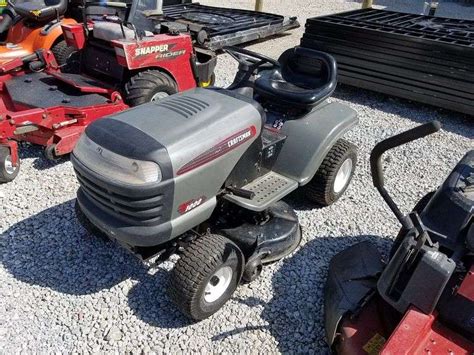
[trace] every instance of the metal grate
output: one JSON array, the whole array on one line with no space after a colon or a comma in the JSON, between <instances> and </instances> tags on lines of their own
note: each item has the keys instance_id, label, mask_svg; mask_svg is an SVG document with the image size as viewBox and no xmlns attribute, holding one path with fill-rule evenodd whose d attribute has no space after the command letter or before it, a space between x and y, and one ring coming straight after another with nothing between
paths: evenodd
<instances>
[{"instance_id":1,"label":"metal grate","mask_svg":"<svg viewBox=\"0 0 474 355\"><path fill-rule=\"evenodd\" d=\"M299 24L296 18L285 18L284 16L247 10L223 8L200 5L199 3L193 3L191 4L181 4L168 6L164 6L163 10L165 17L169 20L186 24L194 35L198 44L209 49L219 49L226 45L233 45L248 42L260 38L264 38L289 29L299 27Z\"/></svg>"},{"instance_id":2,"label":"metal grate","mask_svg":"<svg viewBox=\"0 0 474 355\"><path fill-rule=\"evenodd\" d=\"M301 46L327 52L336 58L338 65L338 78L339 82L452 110L473 115L474 108L474 21L416 15L376 9L364 9L321 17L308 19L305 32L301 41Z\"/></svg>"},{"instance_id":3,"label":"metal grate","mask_svg":"<svg viewBox=\"0 0 474 355\"><path fill-rule=\"evenodd\" d=\"M362 9L324 17L314 18L308 20L307 27L321 22L377 31L381 32L390 33L445 43L449 43L467 47L474 48L474 21L409 14L391 11L374 9Z\"/></svg>"}]
</instances>

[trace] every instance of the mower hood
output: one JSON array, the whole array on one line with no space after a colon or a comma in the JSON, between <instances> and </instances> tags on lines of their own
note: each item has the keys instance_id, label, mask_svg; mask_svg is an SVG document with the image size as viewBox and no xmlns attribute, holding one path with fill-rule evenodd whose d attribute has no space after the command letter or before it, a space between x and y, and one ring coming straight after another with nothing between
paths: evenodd
<instances>
[{"instance_id":1,"label":"mower hood","mask_svg":"<svg viewBox=\"0 0 474 355\"><path fill-rule=\"evenodd\" d=\"M229 91L198 88L170 96L159 101L141 105L126 111L96 121L89 125L74 150L71 159L81 185L78 195L78 200L85 215L111 237L135 246L155 246L166 242L198 225L209 218L215 208L217 198L226 180L240 159L250 146L261 142L260 134L263 126L264 113L260 106L249 98Z\"/></svg>"}]
</instances>

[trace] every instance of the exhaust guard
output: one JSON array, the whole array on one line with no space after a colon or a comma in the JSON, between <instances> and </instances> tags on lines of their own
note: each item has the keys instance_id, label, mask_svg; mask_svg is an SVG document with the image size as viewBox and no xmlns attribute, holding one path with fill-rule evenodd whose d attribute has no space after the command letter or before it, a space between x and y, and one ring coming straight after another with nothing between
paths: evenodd
<instances>
[{"instance_id":1,"label":"exhaust guard","mask_svg":"<svg viewBox=\"0 0 474 355\"><path fill-rule=\"evenodd\" d=\"M331 347L334 341L339 323L344 315L348 312L354 313L360 306L362 301L370 292L375 290L378 278L383 269L383 265L380 254L375 245L367 241L357 244L337 254L330 262L328 275L325 287L325 297L324 304L326 337L328 343Z\"/></svg>"}]
</instances>

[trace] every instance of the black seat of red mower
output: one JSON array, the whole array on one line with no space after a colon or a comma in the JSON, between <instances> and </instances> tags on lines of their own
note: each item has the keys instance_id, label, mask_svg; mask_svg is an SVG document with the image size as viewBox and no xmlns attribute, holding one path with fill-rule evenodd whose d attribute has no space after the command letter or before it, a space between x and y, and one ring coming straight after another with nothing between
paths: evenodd
<instances>
[{"instance_id":1,"label":"black seat of red mower","mask_svg":"<svg viewBox=\"0 0 474 355\"><path fill-rule=\"evenodd\" d=\"M67 10L68 4L68 0L30 0L32 1L19 2L15 3L14 8L17 14L22 16L28 18L43 22L54 20L56 17L64 15Z\"/></svg>"},{"instance_id":2,"label":"black seat of red mower","mask_svg":"<svg viewBox=\"0 0 474 355\"><path fill-rule=\"evenodd\" d=\"M330 55L326 53L300 47L296 47L286 51L280 56L279 61L282 67L260 72L260 76L255 82L255 90L261 96L273 102L280 103L289 106L310 109L320 103L331 95L335 89L337 84L337 69L335 59Z\"/></svg>"}]
</instances>

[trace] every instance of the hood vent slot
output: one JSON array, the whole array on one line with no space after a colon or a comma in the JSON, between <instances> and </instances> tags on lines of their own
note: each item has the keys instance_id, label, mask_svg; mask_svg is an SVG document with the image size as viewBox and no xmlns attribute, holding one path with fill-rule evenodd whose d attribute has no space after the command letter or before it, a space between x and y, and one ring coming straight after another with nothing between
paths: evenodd
<instances>
[{"instance_id":1,"label":"hood vent slot","mask_svg":"<svg viewBox=\"0 0 474 355\"><path fill-rule=\"evenodd\" d=\"M157 106L166 108L186 118L190 118L195 115L209 107L209 104L206 102L193 97L185 96L178 96L156 103Z\"/></svg>"}]
</instances>

